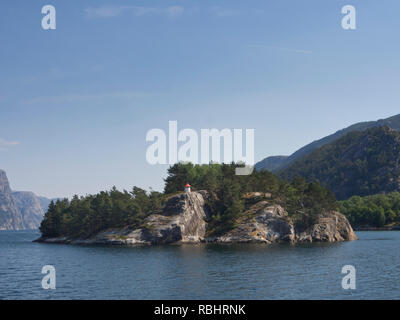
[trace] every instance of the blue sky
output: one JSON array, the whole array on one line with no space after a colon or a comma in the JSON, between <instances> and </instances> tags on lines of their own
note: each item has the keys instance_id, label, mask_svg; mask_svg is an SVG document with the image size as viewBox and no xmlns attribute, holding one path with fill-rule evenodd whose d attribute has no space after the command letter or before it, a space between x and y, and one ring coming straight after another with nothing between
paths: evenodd
<instances>
[{"instance_id":1,"label":"blue sky","mask_svg":"<svg viewBox=\"0 0 400 320\"><path fill-rule=\"evenodd\" d=\"M269 155L289 154L308 143L356 122L383 118L400 113L398 105L399 95L400 44L398 40L400 3L396 1L253 0L249 1L228 0L214 1L209 0L111 1L5 0L0 2L0 116L0 168L7 171L13 190L31 190L40 195L55 197L92 193L115 186L130 189L133 185L161 190L167 166L150 166L146 161L146 132L153 128L167 129L169 120L177 120L179 129L224 128L255 128L255 159L260 160ZM57 11L57 30L45 31L41 28L41 7L47 4L54 5ZM346 31L341 28L341 8L347 4L355 5L357 12L357 30Z\"/></svg>"}]
</instances>

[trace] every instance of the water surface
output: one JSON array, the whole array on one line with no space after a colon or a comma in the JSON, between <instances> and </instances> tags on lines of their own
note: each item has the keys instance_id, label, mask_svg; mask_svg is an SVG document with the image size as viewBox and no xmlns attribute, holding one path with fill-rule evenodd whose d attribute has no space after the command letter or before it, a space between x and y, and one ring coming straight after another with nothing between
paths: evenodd
<instances>
[{"instance_id":1,"label":"water surface","mask_svg":"<svg viewBox=\"0 0 400 320\"><path fill-rule=\"evenodd\" d=\"M29 231L18 232L0 231L0 299L400 299L400 231L376 232L358 232L359 241L329 244L285 245L196 245L141 247L116 247L60 245L32 243L31 241L39 236L39 232ZM357 275L356 290L346 291L341 288L342 277L341 270L344 265L352 265L356 267ZM42 277L41 270L44 265L53 265L56 269L56 290L44 290L41 286Z\"/></svg>"}]
</instances>

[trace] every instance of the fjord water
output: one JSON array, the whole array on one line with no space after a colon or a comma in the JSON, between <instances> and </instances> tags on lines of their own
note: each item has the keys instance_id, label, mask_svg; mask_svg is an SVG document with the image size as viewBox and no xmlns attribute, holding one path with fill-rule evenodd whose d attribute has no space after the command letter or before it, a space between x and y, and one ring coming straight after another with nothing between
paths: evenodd
<instances>
[{"instance_id":1,"label":"fjord water","mask_svg":"<svg viewBox=\"0 0 400 320\"><path fill-rule=\"evenodd\" d=\"M400 232L358 232L359 241L329 244L283 245L195 245L142 247L115 247L58 245L31 243L39 236L39 232L27 231L14 232L0 231L0 299L400 299ZM340 271L344 265L352 265L356 267L357 290L343 290L341 284L343 276ZM44 290L41 286L42 277L41 270L44 265L53 265L56 269L56 290Z\"/></svg>"}]
</instances>

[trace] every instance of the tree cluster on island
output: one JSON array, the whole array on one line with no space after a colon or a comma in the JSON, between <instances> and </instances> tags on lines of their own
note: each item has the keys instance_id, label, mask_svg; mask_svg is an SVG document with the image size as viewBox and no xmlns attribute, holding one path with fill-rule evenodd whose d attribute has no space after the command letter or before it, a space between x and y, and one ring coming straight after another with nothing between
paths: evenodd
<instances>
[{"instance_id":1,"label":"tree cluster on island","mask_svg":"<svg viewBox=\"0 0 400 320\"><path fill-rule=\"evenodd\" d=\"M173 195L182 192L186 183L190 182L193 190L207 190L209 195L207 202L210 213L208 227L216 233L223 232L235 228L237 220L245 210L248 200L245 195L252 192L258 192L262 194L268 194L268 201L283 205L290 216L299 226L312 224L317 214L327 211L337 210L338 204L333 194L317 182L306 183L305 179L297 177L291 182L287 182L267 171L254 171L251 175L241 176L234 174L238 164L221 164L195 165L188 163L178 163L169 168L163 193L152 191L148 192L135 186L131 191L124 190L119 192L115 187L110 190L83 197L74 196L71 200L65 199L51 202L40 228L43 237L57 237L64 236L80 238L88 238L104 230L129 226L140 226L146 217L153 213L160 211L167 199Z\"/></svg>"}]
</instances>

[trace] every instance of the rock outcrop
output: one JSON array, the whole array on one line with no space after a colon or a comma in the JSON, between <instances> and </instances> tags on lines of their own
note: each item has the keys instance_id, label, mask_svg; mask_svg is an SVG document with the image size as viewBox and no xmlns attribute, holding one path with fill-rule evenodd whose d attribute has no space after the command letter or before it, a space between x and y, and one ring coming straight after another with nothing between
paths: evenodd
<instances>
[{"instance_id":1,"label":"rock outcrop","mask_svg":"<svg viewBox=\"0 0 400 320\"><path fill-rule=\"evenodd\" d=\"M351 226L346 217L337 212L324 213L317 216L316 223L310 226L304 231L297 229L292 220L281 206L277 205L272 205L265 201L261 201L250 208L244 215L244 220L239 223L238 227L219 237L211 240L218 242L233 243L231 242L248 243L267 243L288 242L292 243L309 242L326 242L347 241L356 240L357 238Z\"/></svg>"},{"instance_id":2,"label":"rock outcrop","mask_svg":"<svg viewBox=\"0 0 400 320\"><path fill-rule=\"evenodd\" d=\"M90 239L48 238L41 238L36 241L51 243L94 244L116 244L121 245L196 243L205 242L230 243L275 243L284 242L288 243L307 242L329 242L353 240L357 239L348 221L342 214L335 212L320 214L317 218L315 223L304 230L297 230L291 218L282 207L264 200L253 204L241 217L237 222L238 226L234 229L222 235L213 237L207 235L207 225L206 220L209 213L205 200L207 196L207 191L202 191L176 195L169 198L162 211L149 216L140 228L127 228L116 230L109 230L102 232Z\"/></svg>"},{"instance_id":3,"label":"rock outcrop","mask_svg":"<svg viewBox=\"0 0 400 320\"><path fill-rule=\"evenodd\" d=\"M218 242L229 243L236 242L241 243L256 242L263 243L286 242L294 242L296 238L294 227L286 213L280 205L271 205L266 201L262 201L252 206L244 213L243 218L239 222L238 227L221 236L208 240Z\"/></svg>"},{"instance_id":4,"label":"rock outcrop","mask_svg":"<svg viewBox=\"0 0 400 320\"><path fill-rule=\"evenodd\" d=\"M346 217L342 214L337 212L332 212L328 213L320 214L317 219L317 222L305 231L300 233L296 235L296 242L327 242L348 241L357 240L357 237L354 232L349 222Z\"/></svg>"}]
</instances>

